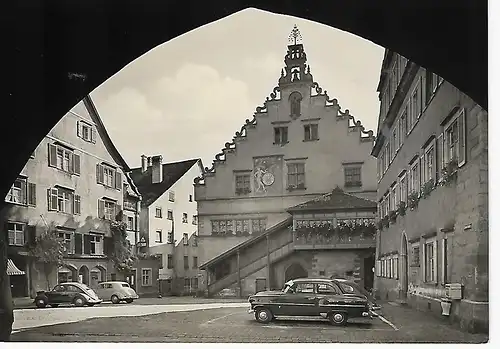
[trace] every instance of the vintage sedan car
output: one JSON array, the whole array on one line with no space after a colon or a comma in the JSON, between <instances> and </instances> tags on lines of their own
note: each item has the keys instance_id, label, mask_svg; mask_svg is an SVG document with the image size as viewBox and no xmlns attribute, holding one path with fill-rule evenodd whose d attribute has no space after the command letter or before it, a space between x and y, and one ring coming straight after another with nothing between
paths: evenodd
<instances>
[{"instance_id":1,"label":"vintage sedan car","mask_svg":"<svg viewBox=\"0 0 500 349\"><path fill-rule=\"evenodd\" d=\"M94 291L84 284L75 282L64 282L66 283L61 283L55 286L52 291L38 291L34 302L38 308L44 308L48 305L55 308L61 304L72 304L78 307L86 306L93 306L102 303L102 299L97 296Z\"/></svg>"},{"instance_id":2,"label":"vintage sedan car","mask_svg":"<svg viewBox=\"0 0 500 349\"><path fill-rule=\"evenodd\" d=\"M345 325L350 318L372 318L370 310L370 301L363 295L350 292L345 292L338 281L327 279L320 279L302 278L288 281L280 291L263 291L249 297L250 308L248 313L254 313L255 319L261 323L267 323L280 316L295 317L322 317L326 318L334 325Z\"/></svg>"},{"instance_id":3,"label":"vintage sedan car","mask_svg":"<svg viewBox=\"0 0 500 349\"><path fill-rule=\"evenodd\" d=\"M134 300L139 298L135 291L130 286L127 282L117 281L108 281L99 283L97 287L97 293L100 298L106 300L111 300L112 304L117 304L125 300L128 303L132 303Z\"/></svg>"},{"instance_id":4,"label":"vintage sedan car","mask_svg":"<svg viewBox=\"0 0 500 349\"><path fill-rule=\"evenodd\" d=\"M339 285L344 293L347 294L351 293L365 296L368 299L371 312L381 310L381 306L377 304L375 297L369 292L358 284L350 280L337 278L333 278L332 280L336 281Z\"/></svg>"}]
</instances>

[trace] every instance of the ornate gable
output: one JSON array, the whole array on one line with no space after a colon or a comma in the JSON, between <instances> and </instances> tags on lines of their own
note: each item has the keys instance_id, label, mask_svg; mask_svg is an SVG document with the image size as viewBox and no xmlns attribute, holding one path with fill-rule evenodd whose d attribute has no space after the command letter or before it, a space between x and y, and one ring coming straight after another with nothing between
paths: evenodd
<instances>
[{"instance_id":1,"label":"ornate gable","mask_svg":"<svg viewBox=\"0 0 500 349\"><path fill-rule=\"evenodd\" d=\"M238 146L249 138L252 130L258 127L260 119L268 117L268 108L284 101L288 101L289 115L289 121L293 122L302 117L301 109L304 100L313 99L322 103L324 107L332 110L337 121L347 120L347 133L358 133L360 142L369 142L372 146L375 139L373 130L365 130L360 121L355 119L346 108L343 112L336 98L331 99L328 95L313 78L310 67L307 63L307 58L298 28L295 25L289 38L292 42L288 47L284 60L285 65L278 80L278 84L266 98L262 106L257 106L252 119L246 119L240 130L236 132L231 141L225 143L224 148L216 155L211 167L205 167L203 174L194 179L194 186L205 186L205 178L215 176L218 167L226 163L229 157L237 154ZM288 122L284 120L279 122Z\"/></svg>"}]
</instances>

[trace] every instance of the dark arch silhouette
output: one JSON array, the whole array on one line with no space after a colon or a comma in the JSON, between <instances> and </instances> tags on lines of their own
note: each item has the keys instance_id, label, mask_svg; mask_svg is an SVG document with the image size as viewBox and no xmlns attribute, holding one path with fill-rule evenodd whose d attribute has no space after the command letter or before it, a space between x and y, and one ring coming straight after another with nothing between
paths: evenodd
<instances>
[{"instance_id":1,"label":"dark arch silhouette","mask_svg":"<svg viewBox=\"0 0 500 349\"><path fill-rule=\"evenodd\" d=\"M80 281L85 284L88 285L90 284L90 273L88 267L84 265L82 265L79 270L78 273L79 279L81 275L81 280L77 280L78 281Z\"/></svg>"},{"instance_id":2,"label":"dark arch silhouette","mask_svg":"<svg viewBox=\"0 0 500 349\"><path fill-rule=\"evenodd\" d=\"M149 2L146 8L141 0L126 2L89 0L76 4L64 1L40 2L30 7L33 3L15 2L15 13L6 13L7 26L14 32L7 48L9 65L3 102L6 111L3 120L5 126L0 141L3 163L7 164L0 173L1 197L5 196L12 183L39 142L70 108L95 88L130 62L158 45L195 28L249 7L305 18L350 32L399 53L442 76L487 109L488 76L487 63L487 0L457 0L436 5L434 1L416 0L354 1L348 0L337 1L325 0L312 3L304 1L266 1L220 0L215 7L213 2L192 0L156 2ZM5 309L0 315L0 322L7 325L0 328L0 340L9 340L13 318L12 304L5 269L6 253L4 248L0 248L0 308ZM17 132L7 132L12 129L23 130L21 138ZM0 209L6 204L0 199Z\"/></svg>"},{"instance_id":3,"label":"dark arch silhouette","mask_svg":"<svg viewBox=\"0 0 500 349\"><path fill-rule=\"evenodd\" d=\"M295 279L300 278L306 278L308 275L307 271L304 269L300 263L293 263L286 269L285 274L285 282Z\"/></svg>"}]
</instances>

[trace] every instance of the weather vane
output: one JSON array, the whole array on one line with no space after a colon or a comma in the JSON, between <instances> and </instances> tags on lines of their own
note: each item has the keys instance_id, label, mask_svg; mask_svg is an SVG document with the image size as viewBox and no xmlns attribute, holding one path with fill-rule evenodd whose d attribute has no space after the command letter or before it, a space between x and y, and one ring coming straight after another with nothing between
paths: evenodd
<instances>
[{"instance_id":1,"label":"weather vane","mask_svg":"<svg viewBox=\"0 0 500 349\"><path fill-rule=\"evenodd\" d=\"M298 40L302 40L302 37L300 32L297 26L298 25L294 25L292 31L289 36L289 41L294 43L294 45L296 45Z\"/></svg>"}]
</instances>

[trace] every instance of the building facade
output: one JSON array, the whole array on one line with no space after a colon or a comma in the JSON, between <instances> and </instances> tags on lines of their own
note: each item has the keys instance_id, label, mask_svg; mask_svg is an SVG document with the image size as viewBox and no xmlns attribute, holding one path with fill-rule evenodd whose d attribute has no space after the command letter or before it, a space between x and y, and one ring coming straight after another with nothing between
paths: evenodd
<instances>
[{"instance_id":1,"label":"building facade","mask_svg":"<svg viewBox=\"0 0 500 349\"><path fill-rule=\"evenodd\" d=\"M5 199L8 204L0 214L1 223L9 242L9 260L13 297L34 296L36 291L53 287L57 282L70 281L79 281L91 286L109 278L115 273L106 253L105 246L111 240L110 221L120 220L123 204L123 185L128 182L124 175L129 168L112 143L90 97L87 96L67 113L40 143L24 167ZM35 245L37 236L46 231L54 232L64 243L64 265L47 271L29 255L29 247Z\"/></svg>"},{"instance_id":2,"label":"building facade","mask_svg":"<svg viewBox=\"0 0 500 349\"><path fill-rule=\"evenodd\" d=\"M287 209L321 196L338 186L348 193L372 200L376 199L376 163L370 154L374 139L372 131L365 131L364 127L349 114L349 110L342 111L338 101L329 97L313 79L307 61L303 44L289 45L285 58L285 65L276 87L261 107L257 108L252 120L247 120L241 129L216 157L211 168L206 168L202 177L195 179L195 198L198 204L199 260L204 264L276 226L280 226L291 217ZM203 287L207 289L207 275L204 275Z\"/></svg>"},{"instance_id":3,"label":"building facade","mask_svg":"<svg viewBox=\"0 0 500 349\"><path fill-rule=\"evenodd\" d=\"M200 266L207 274L207 288L206 293L210 296L215 296L222 291L243 297L265 289L281 289L285 282L296 278L311 277L343 278L352 280L368 290L373 288L373 270L375 263L375 242L376 234L375 219L377 208L376 202L345 193L339 186L332 191L315 199L288 209L289 217L275 226L268 229L262 234L253 237Z\"/></svg>"},{"instance_id":4,"label":"building facade","mask_svg":"<svg viewBox=\"0 0 500 349\"><path fill-rule=\"evenodd\" d=\"M131 177L136 185L142 197L140 215L140 232L145 241L145 246L139 249L150 255L160 256L161 265L158 276L159 284L150 285L155 291L166 295L171 294L179 288L173 285L174 279L177 283L177 275L184 275L184 266L180 263L175 263L176 243L183 247L186 240L190 241L192 235L196 233L198 224L197 207L194 197L194 190L192 180L203 173L203 166L200 159L195 159L178 162L163 163L162 156L155 156L149 157L142 155L141 160L141 168L131 169Z\"/></svg>"},{"instance_id":5,"label":"building facade","mask_svg":"<svg viewBox=\"0 0 500 349\"><path fill-rule=\"evenodd\" d=\"M378 136L372 153L378 160L378 188L377 192L379 228L377 247L376 292L382 299L399 299L416 307L441 314L441 302L443 298L452 302L450 318L469 330L486 328L488 320L488 203L487 112L447 81L393 52L386 51L378 90L381 102ZM458 297L448 298L447 287L458 288Z\"/></svg>"}]
</instances>

